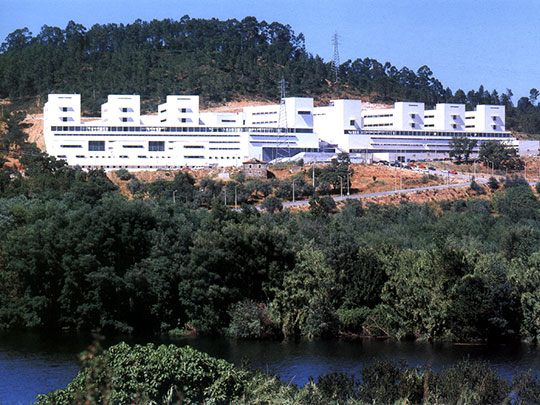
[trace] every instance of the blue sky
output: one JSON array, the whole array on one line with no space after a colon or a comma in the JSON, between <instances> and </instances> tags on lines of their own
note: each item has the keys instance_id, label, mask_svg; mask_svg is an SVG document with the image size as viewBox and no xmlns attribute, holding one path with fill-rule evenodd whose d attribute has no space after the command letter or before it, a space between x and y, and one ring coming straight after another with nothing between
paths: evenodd
<instances>
[{"instance_id":1,"label":"blue sky","mask_svg":"<svg viewBox=\"0 0 540 405\"><path fill-rule=\"evenodd\" d=\"M44 24L64 28L70 19L89 28L96 23L130 23L139 18L143 20L170 18L178 19L187 14L193 18L241 19L247 16L255 16L258 20L275 21L290 25L296 33L305 34L307 50L330 61L333 55L332 36L336 31L340 37L339 49L341 62L351 59L370 57L383 63L389 61L400 69L403 65L415 70L427 64L439 80L454 91L460 88L466 90L477 89L482 83L487 90L497 89L500 93L509 88L514 92L514 103L520 96L528 96L531 87L540 88L540 1L534 0L421 0L336 0L332 1L312 0L192 0L188 1L150 0L0 0L0 41L15 29L26 27L35 35Z\"/></svg>"}]
</instances>

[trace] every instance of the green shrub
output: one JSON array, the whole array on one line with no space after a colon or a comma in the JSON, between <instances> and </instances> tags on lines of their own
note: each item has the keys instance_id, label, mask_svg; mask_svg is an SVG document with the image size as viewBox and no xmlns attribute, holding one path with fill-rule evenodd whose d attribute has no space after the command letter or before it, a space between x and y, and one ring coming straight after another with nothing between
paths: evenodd
<instances>
[{"instance_id":1,"label":"green shrub","mask_svg":"<svg viewBox=\"0 0 540 405\"><path fill-rule=\"evenodd\" d=\"M273 326L268 315L266 305L246 299L233 305L229 313L231 318L229 326L227 330L228 335L236 338L251 339L265 338L274 334Z\"/></svg>"},{"instance_id":2,"label":"green shrub","mask_svg":"<svg viewBox=\"0 0 540 405\"><path fill-rule=\"evenodd\" d=\"M272 214L277 211L282 211L283 207L282 203L281 202L279 198L272 196L270 196L264 199L260 206L265 209L268 212Z\"/></svg>"},{"instance_id":3,"label":"green shrub","mask_svg":"<svg viewBox=\"0 0 540 405\"><path fill-rule=\"evenodd\" d=\"M152 401L160 403L226 403L238 398L243 392L245 385L249 378L249 372L238 370L231 364L223 360L213 358L190 347L177 347L173 345L156 347L152 344L130 346L123 342L112 347L101 355L93 357L88 360L85 368L80 371L75 379L64 390L57 390L47 395L38 395L38 402L42 404L71 403L148 403Z\"/></svg>"},{"instance_id":4,"label":"green shrub","mask_svg":"<svg viewBox=\"0 0 540 405\"><path fill-rule=\"evenodd\" d=\"M507 399L510 392L510 387L508 382L503 378L498 376L496 372L485 362L477 362L463 361L451 368L441 374L437 389L439 397L442 399L442 403L456 403L497 404L503 403Z\"/></svg>"},{"instance_id":5,"label":"green shrub","mask_svg":"<svg viewBox=\"0 0 540 405\"><path fill-rule=\"evenodd\" d=\"M365 321L371 313L371 309L364 307L349 309L342 308L338 309L337 312L338 319L344 330L356 333L360 333L362 331L362 327Z\"/></svg>"},{"instance_id":6,"label":"green shrub","mask_svg":"<svg viewBox=\"0 0 540 405\"><path fill-rule=\"evenodd\" d=\"M496 190L500 187L499 184L499 183L496 178L492 176L492 177L489 178L488 183L487 183L489 188L494 191L495 190Z\"/></svg>"},{"instance_id":7,"label":"green shrub","mask_svg":"<svg viewBox=\"0 0 540 405\"><path fill-rule=\"evenodd\" d=\"M405 362L401 362L397 363L388 361L380 361L367 366L362 369L362 384L359 390L359 396L362 402L377 404L392 404L403 399L407 399L409 403L422 403L424 392L424 380L425 374L419 368L409 368Z\"/></svg>"},{"instance_id":8,"label":"green shrub","mask_svg":"<svg viewBox=\"0 0 540 405\"><path fill-rule=\"evenodd\" d=\"M123 181L127 181L132 179L133 177L131 173L128 170L124 169L118 169L120 170L116 170L115 173L118 178Z\"/></svg>"},{"instance_id":9,"label":"green shrub","mask_svg":"<svg viewBox=\"0 0 540 405\"><path fill-rule=\"evenodd\" d=\"M538 404L540 400L540 379L538 375L533 375L530 370L527 372L515 377L512 382L512 388L514 396L514 404Z\"/></svg>"}]
</instances>

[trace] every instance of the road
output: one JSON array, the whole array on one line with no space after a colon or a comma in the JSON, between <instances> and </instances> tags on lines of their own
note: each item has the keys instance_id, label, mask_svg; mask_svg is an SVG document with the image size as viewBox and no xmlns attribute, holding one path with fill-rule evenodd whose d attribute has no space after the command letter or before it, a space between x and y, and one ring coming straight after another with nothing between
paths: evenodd
<instances>
[{"instance_id":1,"label":"road","mask_svg":"<svg viewBox=\"0 0 540 405\"><path fill-rule=\"evenodd\" d=\"M388 195L412 193L419 191L435 190L459 187L470 187L470 179L468 182L451 184L438 185L396 190L378 192L361 194L356 194L333 197L334 201L342 201L348 199L358 199L372 197L388 196ZM289 202L282 202L283 207L302 206L309 204L309 200L299 200L301 201ZM470 175L461 175L450 175L450 177L458 178L469 179ZM475 180L479 183L486 183L487 179L479 178ZM443 175L442 171L441 173L436 173L437 174Z\"/></svg>"}]
</instances>

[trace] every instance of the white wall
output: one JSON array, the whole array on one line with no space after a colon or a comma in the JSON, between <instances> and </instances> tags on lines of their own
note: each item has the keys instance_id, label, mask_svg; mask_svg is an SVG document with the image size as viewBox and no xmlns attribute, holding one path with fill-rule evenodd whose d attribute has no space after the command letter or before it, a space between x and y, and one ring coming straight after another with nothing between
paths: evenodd
<instances>
[{"instance_id":1,"label":"white wall","mask_svg":"<svg viewBox=\"0 0 540 405\"><path fill-rule=\"evenodd\" d=\"M172 126L192 126L199 125L199 96L189 95L169 95L166 99L166 103L158 105L158 112L159 120L163 125Z\"/></svg>"},{"instance_id":2,"label":"white wall","mask_svg":"<svg viewBox=\"0 0 540 405\"><path fill-rule=\"evenodd\" d=\"M102 119L112 125L140 125L140 95L109 95L107 103L102 105Z\"/></svg>"},{"instance_id":3,"label":"white wall","mask_svg":"<svg viewBox=\"0 0 540 405\"><path fill-rule=\"evenodd\" d=\"M424 114L424 123L425 121L424 129L429 130L461 131L465 130L466 121L465 108L464 104L453 104L441 103L436 105L435 110L426 110Z\"/></svg>"}]
</instances>

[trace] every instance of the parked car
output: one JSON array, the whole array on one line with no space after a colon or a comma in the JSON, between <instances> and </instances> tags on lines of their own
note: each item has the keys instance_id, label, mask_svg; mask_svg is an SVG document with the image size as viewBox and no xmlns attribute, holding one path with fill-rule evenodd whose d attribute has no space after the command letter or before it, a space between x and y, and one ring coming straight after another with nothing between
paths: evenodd
<instances>
[{"instance_id":1,"label":"parked car","mask_svg":"<svg viewBox=\"0 0 540 405\"><path fill-rule=\"evenodd\" d=\"M433 167L428 167L428 170L432 171L436 171L437 170Z\"/></svg>"},{"instance_id":2,"label":"parked car","mask_svg":"<svg viewBox=\"0 0 540 405\"><path fill-rule=\"evenodd\" d=\"M457 171L453 170L452 170L448 173L453 174L458 174Z\"/></svg>"}]
</instances>

